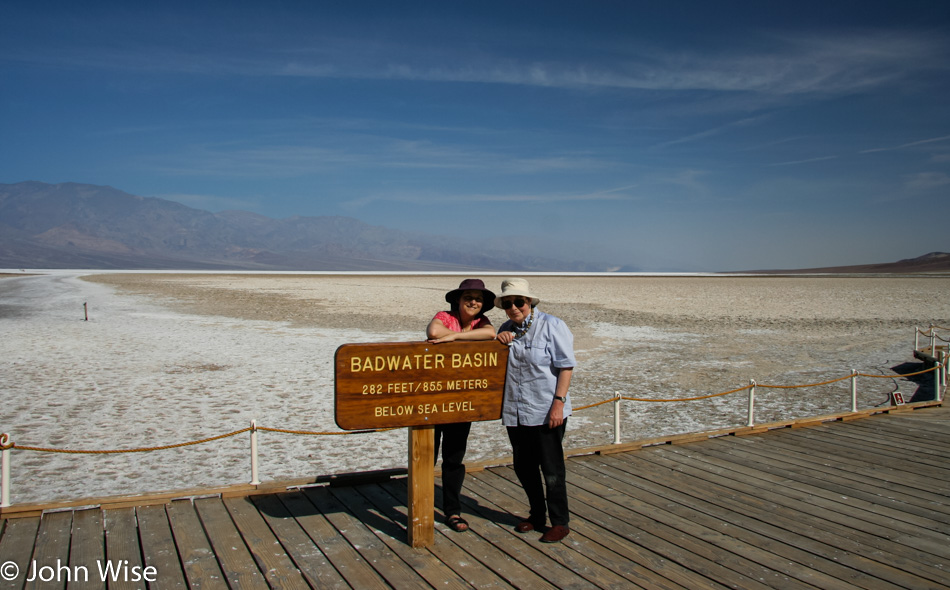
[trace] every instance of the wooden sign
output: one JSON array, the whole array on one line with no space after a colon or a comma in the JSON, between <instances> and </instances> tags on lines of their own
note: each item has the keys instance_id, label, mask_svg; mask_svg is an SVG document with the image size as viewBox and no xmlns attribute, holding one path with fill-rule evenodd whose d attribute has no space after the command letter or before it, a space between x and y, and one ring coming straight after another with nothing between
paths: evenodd
<instances>
[{"instance_id":1,"label":"wooden sign","mask_svg":"<svg viewBox=\"0 0 950 590\"><path fill-rule=\"evenodd\" d=\"M337 349L335 357L335 420L340 429L351 430L434 425L448 423L493 420L500 419L507 365L508 347L493 340L475 342L346 344Z\"/></svg>"}]
</instances>

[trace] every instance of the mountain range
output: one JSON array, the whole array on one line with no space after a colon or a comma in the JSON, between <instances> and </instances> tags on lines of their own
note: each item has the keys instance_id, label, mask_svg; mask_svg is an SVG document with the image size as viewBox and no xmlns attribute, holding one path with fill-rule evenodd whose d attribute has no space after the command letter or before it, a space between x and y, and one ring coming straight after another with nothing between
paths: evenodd
<instances>
[{"instance_id":1,"label":"mountain range","mask_svg":"<svg viewBox=\"0 0 950 590\"><path fill-rule=\"evenodd\" d=\"M160 198L135 196L111 187L72 183L52 184L30 181L13 184L0 184L0 268L168 269L189 270L441 271L452 272L471 270L521 271L638 272L640 268L609 266L601 262L556 259L539 255L526 255L524 246L508 244L490 250L483 243L442 236L406 232L368 224L353 218L337 216L272 218L244 211L209 212ZM756 271L764 274L823 273L897 273L950 271L950 253L935 252L917 258L890 263L794 270Z\"/></svg>"},{"instance_id":2,"label":"mountain range","mask_svg":"<svg viewBox=\"0 0 950 590\"><path fill-rule=\"evenodd\" d=\"M523 255L510 249L492 251L479 242L470 242L442 236L411 233L367 224L354 218L335 216L275 219L244 211L209 212L159 198L135 196L111 187L72 183L52 184L32 181L0 185L0 268L182 269L392 271L510 270L515 271L600 271L606 269L593 263Z\"/></svg>"},{"instance_id":3,"label":"mountain range","mask_svg":"<svg viewBox=\"0 0 950 590\"><path fill-rule=\"evenodd\" d=\"M750 271L754 273L767 274L882 274L937 273L945 273L950 272L950 253L940 252L932 252L916 258L899 260L895 262L860 265L816 268L785 270Z\"/></svg>"}]
</instances>

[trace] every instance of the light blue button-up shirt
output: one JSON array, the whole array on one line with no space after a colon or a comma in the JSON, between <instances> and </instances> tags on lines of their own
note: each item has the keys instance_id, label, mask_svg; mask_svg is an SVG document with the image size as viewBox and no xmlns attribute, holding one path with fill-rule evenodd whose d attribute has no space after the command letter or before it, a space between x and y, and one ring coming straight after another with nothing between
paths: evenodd
<instances>
[{"instance_id":1,"label":"light blue button-up shirt","mask_svg":"<svg viewBox=\"0 0 950 590\"><path fill-rule=\"evenodd\" d=\"M557 377L561 369L574 368L576 364L573 348L573 335L564 322L558 318L534 309L534 319L527 333L511 342L509 355L502 418L504 426L538 426L546 423L556 389ZM506 331L514 332L515 323L509 320L499 327L499 332ZM563 409L564 418L571 415L572 408L569 394Z\"/></svg>"}]
</instances>

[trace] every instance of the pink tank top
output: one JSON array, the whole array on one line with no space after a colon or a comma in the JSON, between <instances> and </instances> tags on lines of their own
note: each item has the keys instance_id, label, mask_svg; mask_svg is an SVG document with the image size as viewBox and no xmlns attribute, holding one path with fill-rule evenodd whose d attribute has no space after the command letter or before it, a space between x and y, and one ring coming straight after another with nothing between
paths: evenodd
<instances>
[{"instance_id":1,"label":"pink tank top","mask_svg":"<svg viewBox=\"0 0 950 590\"><path fill-rule=\"evenodd\" d=\"M450 312L442 311L437 313L434 319L440 320L445 327L454 332L461 332L463 331L458 317ZM471 329L473 330L484 326L487 322L487 318L483 316L472 322Z\"/></svg>"}]
</instances>

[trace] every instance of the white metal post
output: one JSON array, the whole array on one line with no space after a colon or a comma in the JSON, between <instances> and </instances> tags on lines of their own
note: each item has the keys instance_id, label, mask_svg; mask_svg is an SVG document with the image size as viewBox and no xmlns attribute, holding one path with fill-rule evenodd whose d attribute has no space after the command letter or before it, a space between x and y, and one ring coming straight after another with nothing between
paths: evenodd
<instances>
[{"instance_id":1,"label":"white metal post","mask_svg":"<svg viewBox=\"0 0 950 590\"><path fill-rule=\"evenodd\" d=\"M11 480L10 473L11 469L10 464L10 459L11 453L8 447L9 435L3 432L0 436L0 447L4 447L0 454L0 508L4 508L10 506L10 488Z\"/></svg>"},{"instance_id":2,"label":"white metal post","mask_svg":"<svg viewBox=\"0 0 950 590\"><path fill-rule=\"evenodd\" d=\"M755 380L750 380L750 385L748 403L748 427L754 427L754 410L755 392L756 384Z\"/></svg>"},{"instance_id":3,"label":"white metal post","mask_svg":"<svg viewBox=\"0 0 950 590\"><path fill-rule=\"evenodd\" d=\"M619 392L615 392L614 409L614 444L621 444L621 393Z\"/></svg>"},{"instance_id":4,"label":"white metal post","mask_svg":"<svg viewBox=\"0 0 950 590\"><path fill-rule=\"evenodd\" d=\"M934 398L937 402L942 400L941 391L941 372L943 368L941 361L936 363L935 368L935 389Z\"/></svg>"},{"instance_id":5,"label":"white metal post","mask_svg":"<svg viewBox=\"0 0 950 590\"><path fill-rule=\"evenodd\" d=\"M947 386L947 379L948 375L947 366L947 353L941 351L940 356L940 361L943 367L942 372L942 385L941 392L938 393L937 400L942 402L942 392Z\"/></svg>"},{"instance_id":6,"label":"white metal post","mask_svg":"<svg viewBox=\"0 0 950 590\"><path fill-rule=\"evenodd\" d=\"M857 375L857 371L854 369L852 369L851 386L851 412L857 412L857 389L856 385Z\"/></svg>"},{"instance_id":7,"label":"white metal post","mask_svg":"<svg viewBox=\"0 0 950 590\"><path fill-rule=\"evenodd\" d=\"M251 485L260 485L258 466L258 447L256 421L252 419L250 433L251 457Z\"/></svg>"},{"instance_id":8,"label":"white metal post","mask_svg":"<svg viewBox=\"0 0 950 590\"><path fill-rule=\"evenodd\" d=\"M914 349L915 351L919 350L919 337L920 333L919 326L915 326L915 344Z\"/></svg>"}]
</instances>

